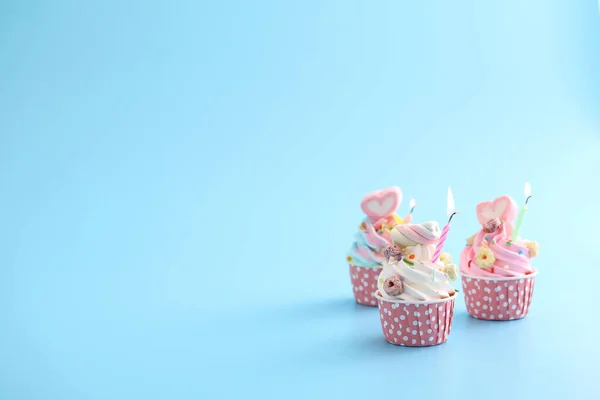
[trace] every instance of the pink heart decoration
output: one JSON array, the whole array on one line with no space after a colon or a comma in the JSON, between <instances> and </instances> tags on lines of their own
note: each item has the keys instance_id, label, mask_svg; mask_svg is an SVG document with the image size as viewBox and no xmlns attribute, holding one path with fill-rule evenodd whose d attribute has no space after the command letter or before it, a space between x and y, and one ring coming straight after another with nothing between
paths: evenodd
<instances>
[{"instance_id":1,"label":"pink heart decoration","mask_svg":"<svg viewBox=\"0 0 600 400\"><path fill-rule=\"evenodd\" d=\"M396 211L400 204L402 199L402 193L400 187L393 187L374 192L369 194L364 197L361 203L361 208L366 215L374 221L391 216Z\"/></svg>"},{"instance_id":2,"label":"pink heart decoration","mask_svg":"<svg viewBox=\"0 0 600 400\"><path fill-rule=\"evenodd\" d=\"M502 221L510 223L514 220L518 212L518 206L512 198L508 196L501 196L492 201L488 201L480 203L476 206L476 211L479 222L483 225L490 220L494 218L498 218Z\"/></svg>"}]
</instances>

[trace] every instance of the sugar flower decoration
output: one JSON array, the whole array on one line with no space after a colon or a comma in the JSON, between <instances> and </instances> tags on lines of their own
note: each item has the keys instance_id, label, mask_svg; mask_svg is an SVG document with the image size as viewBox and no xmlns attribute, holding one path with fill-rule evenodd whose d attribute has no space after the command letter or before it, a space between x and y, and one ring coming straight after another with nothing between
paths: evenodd
<instances>
[{"instance_id":1,"label":"sugar flower decoration","mask_svg":"<svg viewBox=\"0 0 600 400\"><path fill-rule=\"evenodd\" d=\"M458 277L458 269L456 265L451 263L447 263L449 264L446 264L443 271L447 274L450 279L450 281L456 281Z\"/></svg>"},{"instance_id":2,"label":"sugar flower decoration","mask_svg":"<svg viewBox=\"0 0 600 400\"><path fill-rule=\"evenodd\" d=\"M489 268L493 266L496 260L493 252L484 244L484 246L480 247L476 254L475 262L479 267L484 268Z\"/></svg>"},{"instance_id":3,"label":"sugar flower decoration","mask_svg":"<svg viewBox=\"0 0 600 400\"><path fill-rule=\"evenodd\" d=\"M439 259L445 266L451 263L452 263L452 258L450 254L445 252L442 252L440 255Z\"/></svg>"},{"instance_id":4,"label":"sugar flower decoration","mask_svg":"<svg viewBox=\"0 0 600 400\"><path fill-rule=\"evenodd\" d=\"M467 245L472 246L474 242L474 239L476 235L474 233L473 235L466 239Z\"/></svg>"},{"instance_id":5,"label":"sugar flower decoration","mask_svg":"<svg viewBox=\"0 0 600 400\"><path fill-rule=\"evenodd\" d=\"M539 251L539 245L537 242L533 241L527 241L526 244L527 250L528 248L530 258L536 257Z\"/></svg>"}]
</instances>

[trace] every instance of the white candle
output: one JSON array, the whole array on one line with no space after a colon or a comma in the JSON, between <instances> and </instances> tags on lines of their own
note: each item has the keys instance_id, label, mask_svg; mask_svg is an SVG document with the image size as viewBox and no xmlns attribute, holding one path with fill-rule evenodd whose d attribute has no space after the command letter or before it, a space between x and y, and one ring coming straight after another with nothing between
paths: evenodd
<instances>
[{"instance_id":1,"label":"white candle","mask_svg":"<svg viewBox=\"0 0 600 400\"><path fill-rule=\"evenodd\" d=\"M412 199L409 204L410 210L409 214L407 214L404 220L404 223L409 224L412 219L412 214L416 205L415 199Z\"/></svg>"}]
</instances>

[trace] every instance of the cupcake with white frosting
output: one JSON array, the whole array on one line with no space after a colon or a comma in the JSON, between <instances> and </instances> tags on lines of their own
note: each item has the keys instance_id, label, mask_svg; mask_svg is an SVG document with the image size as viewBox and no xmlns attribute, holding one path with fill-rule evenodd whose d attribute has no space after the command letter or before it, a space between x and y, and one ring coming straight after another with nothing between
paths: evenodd
<instances>
[{"instance_id":1,"label":"cupcake with white frosting","mask_svg":"<svg viewBox=\"0 0 600 400\"><path fill-rule=\"evenodd\" d=\"M409 301L429 301L448 298L455 294L455 290L449 283L457 278L457 267L452 262L451 256L445 252L435 264L431 261L441 234L441 230L436 222L431 221L420 224L405 224L396 226L391 232L392 241L401 249L401 257L391 257L384 261L383 268L378 280L378 294L385 299ZM403 289L401 293L390 284L396 276L403 284Z\"/></svg>"},{"instance_id":2,"label":"cupcake with white frosting","mask_svg":"<svg viewBox=\"0 0 600 400\"><path fill-rule=\"evenodd\" d=\"M456 291L449 282L456 281L458 275L457 268L449 254L443 253L435 263L431 261L442 232L437 222L432 221L419 224L404 224L395 226L391 232L392 241L399 251L388 251L389 256L383 263L383 268L378 279L378 290L375 295L378 300L383 330L387 341L394 344L410 346L427 346L445 342L449 333Z\"/></svg>"}]
</instances>

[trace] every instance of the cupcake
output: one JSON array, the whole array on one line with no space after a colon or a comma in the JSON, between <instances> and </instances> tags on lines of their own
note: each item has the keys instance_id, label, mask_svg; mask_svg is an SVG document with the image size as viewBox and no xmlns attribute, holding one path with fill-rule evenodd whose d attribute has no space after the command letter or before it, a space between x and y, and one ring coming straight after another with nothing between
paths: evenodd
<instances>
[{"instance_id":1,"label":"cupcake","mask_svg":"<svg viewBox=\"0 0 600 400\"><path fill-rule=\"evenodd\" d=\"M526 317L530 307L537 270L531 264L531 259L537 255L539 248L537 243L519 238L512 240L515 218L519 209L514 200L506 195L493 200L481 203L476 207L477 216L482 228L467 240L467 244L461 253L460 268L467 310L473 318L488 320L512 320Z\"/></svg>"},{"instance_id":2,"label":"cupcake","mask_svg":"<svg viewBox=\"0 0 600 400\"><path fill-rule=\"evenodd\" d=\"M449 254L443 252L436 262L431 261L442 233L437 222L427 222L420 224L405 224L394 227L391 232L393 247L400 249L400 255L390 251L390 256L383 263L383 267L378 279L376 297L378 302L383 333L387 341L393 344L404 346L428 346L442 343L447 340L451 327L456 291L449 282L456 281L458 271Z\"/></svg>"},{"instance_id":3,"label":"cupcake","mask_svg":"<svg viewBox=\"0 0 600 400\"><path fill-rule=\"evenodd\" d=\"M366 215L365 219L361 222L353 244L347 254L346 259L349 265L351 280L356 302L363 305L376 306L377 302L373 296L377 283L377 279L382 269L381 265L386 258L385 252L391 244L390 230L398 224L402 223L402 219L395 213L402 199L402 194L399 187L393 187L371 193L364 197L361 203L361 208Z\"/></svg>"}]
</instances>

